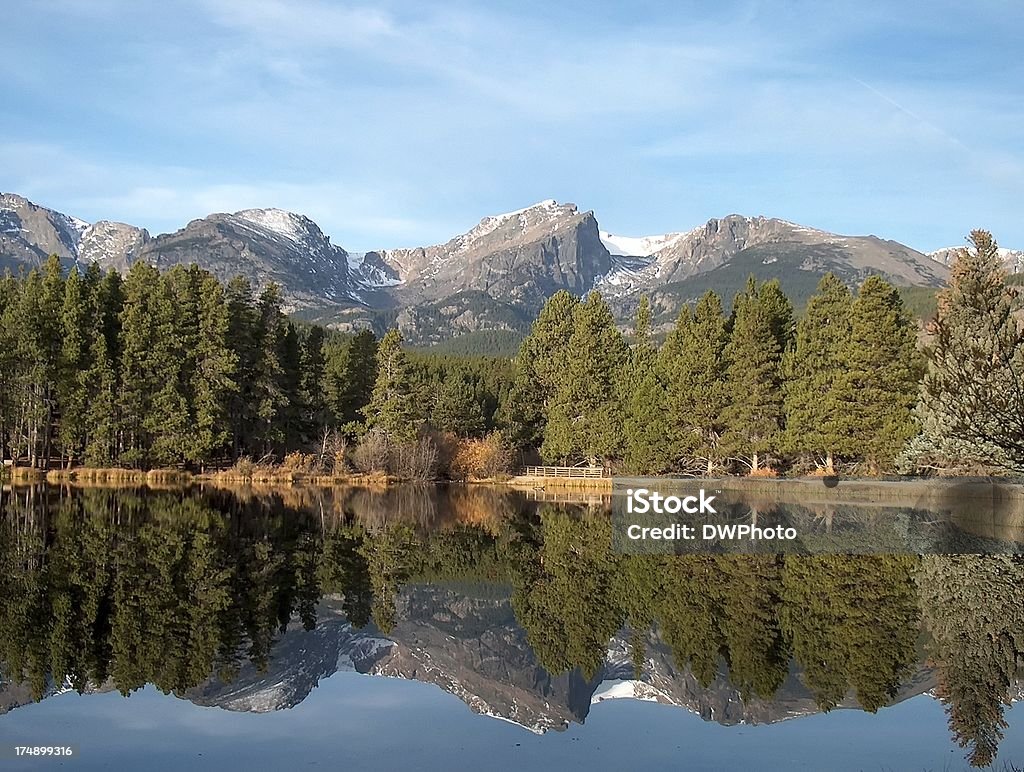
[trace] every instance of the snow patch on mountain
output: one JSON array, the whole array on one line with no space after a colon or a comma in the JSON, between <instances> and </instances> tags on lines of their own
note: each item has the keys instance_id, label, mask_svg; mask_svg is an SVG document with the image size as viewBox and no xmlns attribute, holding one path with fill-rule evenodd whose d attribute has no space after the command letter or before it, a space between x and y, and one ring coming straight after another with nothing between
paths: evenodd
<instances>
[{"instance_id":1,"label":"snow patch on mountain","mask_svg":"<svg viewBox=\"0 0 1024 772\"><path fill-rule=\"evenodd\" d=\"M609 272L597 280L594 285L594 289L598 290L604 297L615 298L628 294L637 287L644 286L652 268L656 263L653 257L613 255Z\"/></svg>"},{"instance_id":2,"label":"snow patch on mountain","mask_svg":"<svg viewBox=\"0 0 1024 772\"><path fill-rule=\"evenodd\" d=\"M639 237L631 237L613 234L605 231L600 231L600 238L602 243L612 256L649 256L675 243L688 234L681 232Z\"/></svg>"},{"instance_id":3,"label":"snow patch on mountain","mask_svg":"<svg viewBox=\"0 0 1024 772\"><path fill-rule=\"evenodd\" d=\"M621 699L633 699L643 701L658 702L664 704L676 704L668 695L649 684L638 680L611 679L601 682L591 697L591 704L595 705L606 700Z\"/></svg>"},{"instance_id":4,"label":"snow patch on mountain","mask_svg":"<svg viewBox=\"0 0 1024 772\"><path fill-rule=\"evenodd\" d=\"M997 253L1007 270L1013 273L1024 273L1024 250L1017 250L998 246ZM956 259L959 252L963 247L946 247L927 253L928 257L946 266L951 266Z\"/></svg>"},{"instance_id":5,"label":"snow patch on mountain","mask_svg":"<svg viewBox=\"0 0 1024 772\"><path fill-rule=\"evenodd\" d=\"M249 209L236 212L235 216L296 242L305 241L309 235L309 226L313 225L312 221L300 215L278 209L271 208L267 209Z\"/></svg>"},{"instance_id":6,"label":"snow patch on mountain","mask_svg":"<svg viewBox=\"0 0 1024 772\"><path fill-rule=\"evenodd\" d=\"M451 253L457 254L469 248L478 241L504 226L524 227L527 223L534 224L555 220L563 214L567 205L560 205L553 199L547 199L530 206L509 212L482 218L478 225L465 234L459 236L449 242L449 246L454 248ZM575 206L571 209L575 213Z\"/></svg>"}]
</instances>

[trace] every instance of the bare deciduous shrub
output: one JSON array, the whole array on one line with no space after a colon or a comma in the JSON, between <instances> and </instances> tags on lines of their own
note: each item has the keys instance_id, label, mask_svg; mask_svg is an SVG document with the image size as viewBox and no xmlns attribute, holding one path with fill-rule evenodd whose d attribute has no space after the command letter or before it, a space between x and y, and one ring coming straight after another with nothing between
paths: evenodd
<instances>
[{"instance_id":1,"label":"bare deciduous shrub","mask_svg":"<svg viewBox=\"0 0 1024 772\"><path fill-rule=\"evenodd\" d=\"M337 430L325 430L324 436L321 448L321 463L331 474L338 475L346 473L349 465L348 456L348 440L346 436Z\"/></svg>"},{"instance_id":2,"label":"bare deciduous shrub","mask_svg":"<svg viewBox=\"0 0 1024 772\"><path fill-rule=\"evenodd\" d=\"M357 470L364 473L385 472L389 469L390 443L383 433L372 431L364 436L351 454L351 461Z\"/></svg>"},{"instance_id":3,"label":"bare deciduous shrub","mask_svg":"<svg viewBox=\"0 0 1024 772\"><path fill-rule=\"evenodd\" d=\"M392 473L404 479L420 481L426 481L436 479L438 467L438 447L432 438L428 436L422 436L416 440L394 445L391 450L389 467Z\"/></svg>"}]
</instances>

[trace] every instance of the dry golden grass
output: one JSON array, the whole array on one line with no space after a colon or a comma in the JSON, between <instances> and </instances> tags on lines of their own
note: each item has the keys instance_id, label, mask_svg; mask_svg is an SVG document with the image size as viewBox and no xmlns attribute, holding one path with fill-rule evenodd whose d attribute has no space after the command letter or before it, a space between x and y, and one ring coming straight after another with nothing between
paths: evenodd
<instances>
[{"instance_id":1,"label":"dry golden grass","mask_svg":"<svg viewBox=\"0 0 1024 772\"><path fill-rule=\"evenodd\" d=\"M506 484L512 487L527 490L541 489L548 490L554 489L563 490L598 491L611 491L613 487L613 479L609 477L599 478L567 478L545 477L516 476L508 480Z\"/></svg>"},{"instance_id":2,"label":"dry golden grass","mask_svg":"<svg viewBox=\"0 0 1024 772\"><path fill-rule=\"evenodd\" d=\"M26 467L15 467L7 470L10 474L10 478L13 483L29 483L42 481L46 476L43 470Z\"/></svg>"}]
</instances>

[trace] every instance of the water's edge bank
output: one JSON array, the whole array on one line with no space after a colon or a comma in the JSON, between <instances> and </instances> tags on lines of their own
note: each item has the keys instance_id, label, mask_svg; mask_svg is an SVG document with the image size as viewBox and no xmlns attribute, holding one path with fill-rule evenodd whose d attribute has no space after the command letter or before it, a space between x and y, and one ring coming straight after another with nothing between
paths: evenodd
<instances>
[{"instance_id":1,"label":"water's edge bank","mask_svg":"<svg viewBox=\"0 0 1024 772\"><path fill-rule=\"evenodd\" d=\"M939 506L952 499L981 498L997 501L1024 500L1024 483L1012 478L985 478L881 479L865 477L806 477L784 478L724 477L703 478L662 476L646 477L563 478L520 476L459 481L416 481L422 484L461 484L490 486L536 492L547 491L610 493L616 488L641 487L662 491L704 489L784 500L792 497L801 501L846 502L851 504L912 502ZM415 482L383 474L313 475L275 467L246 476L225 472L197 474L175 469L138 470L77 467L67 470L41 470L20 467L5 470L4 484L33 484L173 487L191 484L332 487L353 486L384 487Z\"/></svg>"}]
</instances>

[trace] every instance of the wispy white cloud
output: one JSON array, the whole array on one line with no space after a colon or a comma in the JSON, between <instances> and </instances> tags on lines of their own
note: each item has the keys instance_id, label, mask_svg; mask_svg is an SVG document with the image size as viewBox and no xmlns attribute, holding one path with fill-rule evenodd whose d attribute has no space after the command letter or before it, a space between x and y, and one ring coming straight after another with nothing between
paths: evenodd
<instances>
[{"instance_id":1,"label":"wispy white cloud","mask_svg":"<svg viewBox=\"0 0 1024 772\"><path fill-rule=\"evenodd\" d=\"M926 15L886 3L840 2L808 14L806 6L752 1L709 7L665 8L657 16L598 3L533 5L330 2L323 0L195 0L184 6L96 0L21 14L0 30L0 44L21 64L6 74L10 95L0 107L7 142L0 150L3 184L60 204L165 230L212 210L275 205L310 213L342 244L357 248L438 241L474 223L479 216L554 196L597 208L612 230L654 231L687 228L705 217L749 208L829 227L828 218L923 245L944 243L978 223L952 221L985 214L1024 243L1013 201L1020 198L1024 150L1020 138L1022 65L960 34L965 10L949 7ZM970 14L1004 14L1003 28L1024 17L982 4ZM958 190L958 179L982 179L989 189ZM53 42L46 52L28 42L41 36Z\"/></svg>"}]
</instances>

